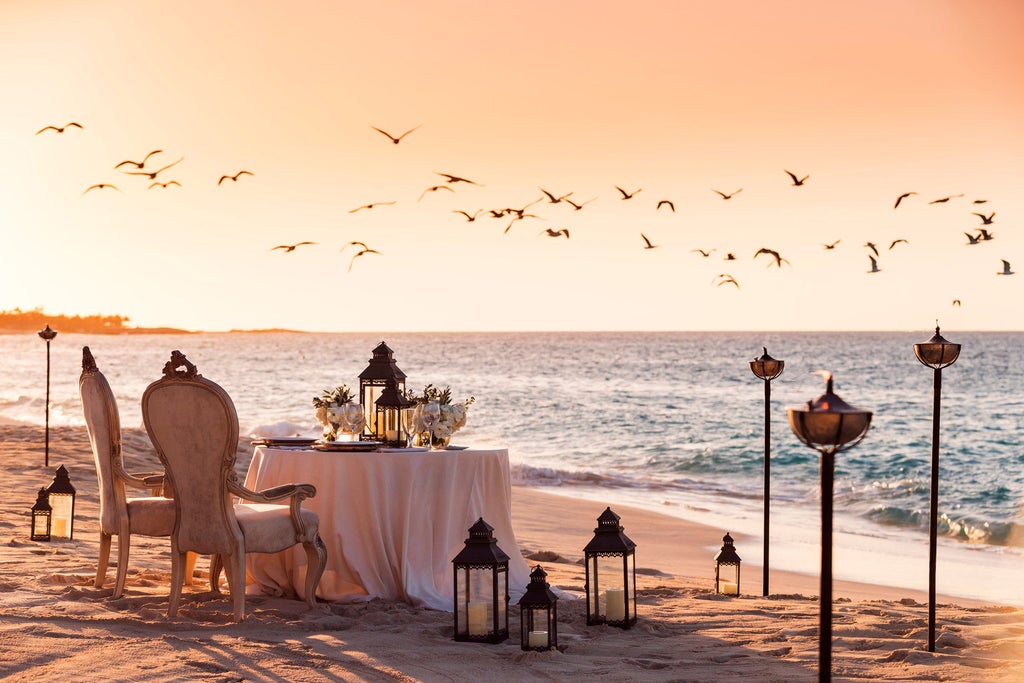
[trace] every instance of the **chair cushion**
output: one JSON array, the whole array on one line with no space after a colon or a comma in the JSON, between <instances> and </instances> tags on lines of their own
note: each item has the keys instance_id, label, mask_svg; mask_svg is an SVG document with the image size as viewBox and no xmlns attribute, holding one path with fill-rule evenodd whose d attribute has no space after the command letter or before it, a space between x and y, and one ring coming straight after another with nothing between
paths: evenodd
<instances>
[{"instance_id":1,"label":"chair cushion","mask_svg":"<svg viewBox=\"0 0 1024 683\"><path fill-rule=\"evenodd\" d=\"M244 535L246 552L274 553L289 548L304 539L297 538L290 512L290 506L286 505L251 503L241 503L234 506L237 521ZM300 519L306 532L305 537L311 539L318 533L319 519L314 511L300 508Z\"/></svg>"},{"instance_id":2,"label":"chair cushion","mask_svg":"<svg viewBox=\"0 0 1024 683\"><path fill-rule=\"evenodd\" d=\"M129 519L129 528L131 533L149 536L166 537L172 535L174 527L176 514L174 500L162 497L127 498L127 507Z\"/></svg>"}]
</instances>

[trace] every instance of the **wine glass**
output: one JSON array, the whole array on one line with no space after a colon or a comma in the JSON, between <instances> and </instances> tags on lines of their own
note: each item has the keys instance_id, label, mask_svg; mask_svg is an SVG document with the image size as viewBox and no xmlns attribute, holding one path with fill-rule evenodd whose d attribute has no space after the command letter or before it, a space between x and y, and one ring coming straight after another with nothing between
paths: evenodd
<instances>
[{"instance_id":1,"label":"wine glass","mask_svg":"<svg viewBox=\"0 0 1024 683\"><path fill-rule=\"evenodd\" d=\"M429 435L429 446L433 450L433 436L434 428L440 419L440 405L438 401L433 401L422 404L421 417L422 422Z\"/></svg>"},{"instance_id":2,"label":"wine glass","mask_svg":"<svg viewBox=\"0 0 1024 683\"><path fill-rule=\"evenodd\" d=\"M359 431L364 419L363 410L361 405L357 403L347 403L344 407L344 415L345 421L352 435L352 441L359 441Z\"/></svg>"},{"instance_id":3,"label":"wine glass","mask_svg":"<svg viewBox=\"0 0 1024 683\"><path fill-rule=\"evenodd\" d=\"M417 406L402 409L402 414L403 424L407 437L407 447L413 447L416 435L420 429L418 422Z\"/></svg>"}]
</instances>

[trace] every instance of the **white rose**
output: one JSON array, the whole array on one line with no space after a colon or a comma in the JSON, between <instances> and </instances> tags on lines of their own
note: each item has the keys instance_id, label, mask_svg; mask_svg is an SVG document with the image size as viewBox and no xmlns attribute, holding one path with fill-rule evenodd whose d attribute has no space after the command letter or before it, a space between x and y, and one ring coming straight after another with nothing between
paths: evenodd
<instances>
[{"instance_id":1,"label":"white rose","mask_svg":"<svg viewBox=\"0 0 1024 683\"><path fill-rule=\"evenodd\" d=\"M330 422L337 424L343 421L343 406L333 406L326 411L329 417Z\"/></svg>"},{"instance_id":2,"label":"white rose","mask_svg":"<svg viewBox=\"0 0 1024 683\"><path fill-rule=\"evenodd\" d=\"M440 439L444 439L450 437L453 431L446 422L439 422L434 428L433 433L434 437Z\"/></svg>"},{"instance_id":3,"label":"white rose","mask_svg":"<svg viewBox=\"0 0 1024 683\"><path fill-rule=\"evenodd\" d=\"M465 425L467 414L465 406L461 404L455 404L450 407L451 420L453 427L453 431L460 429Z\"/></svg>"},{"instance_id":4,"label":"white rose","mask_svg":"<svg viewBox=\"0 0 1024 683\"><path fill-rule=\"evenodd\" d=\"M315 412L315 416L319 423L323 425L328 424L328 411L326 407L321 405L316 408Z\"/></svg>"}]
</instances>

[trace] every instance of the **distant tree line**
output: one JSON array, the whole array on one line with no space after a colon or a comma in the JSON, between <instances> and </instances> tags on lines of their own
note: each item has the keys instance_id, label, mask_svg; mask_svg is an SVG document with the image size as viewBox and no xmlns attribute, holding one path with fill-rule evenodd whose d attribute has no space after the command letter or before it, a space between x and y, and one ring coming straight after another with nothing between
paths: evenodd
<instances>
[{"instance_id":1,"label":"distant tree line","mask_svg":"<svg viewBox=\"0 0 1024 683\"><path fill-rule=\"evenodd\" d=\"M131 318L118 315L98 315L78 316L54 315L44 313L41 307L23 312L19 307L12 310L0 311L0 332L14 332L39 331L47 325L59 332L97 334L118 334L147 332L148 333L169 332L180 333L185 331L166 328L138 328L125 326Z\"/></svg>"}]
</instances>

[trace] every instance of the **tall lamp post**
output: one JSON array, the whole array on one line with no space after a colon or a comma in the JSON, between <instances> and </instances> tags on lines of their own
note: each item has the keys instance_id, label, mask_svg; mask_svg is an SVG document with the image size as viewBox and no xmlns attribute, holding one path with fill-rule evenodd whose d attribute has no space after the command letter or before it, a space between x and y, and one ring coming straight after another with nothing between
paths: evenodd
<instances>
[{"instance_id":1,"label":"tall lamp post","mask_svg":"<svg viewBox=\"0 0 1024 683\"><path fill-rule=\"evenodd\" d=\"M937 518L939 475L939 440L941 389L941 370L956 362L962 345L948 342L941 335L937 323L935 333L929 340L914 345L914 351L917 358L921 363L933 369L933 410L929 531L929 607L928 652L935 652L936 592Z\"/></svg>"},{"instance_id":2,"label":"tall lamp post","mask_svg":"<svg viewBox=\"0 0 1024 683\"><path fill-rule=\"evenodd\" d=\"M848 404L833 392L832 373L825 371L816 371L826 379L826 392L815 399L804 404L787 407L788 420L793 432L802 443L819 451L822 457L820 466L822 510L819 639L819 682L826 683L831 680L832 600L832 538L833 492L835 454L849 449L858 444L865 436L871 423L872 412L858 409Z\"/></svg>"},{"instance_id":3,"label":"tall lamp post","mask_svg":"<svg viewBox=\"0 0 1024 683\"><path fill-rule=\"evenodd\" d=\"M762 347L763 351L762 356L749 362L750 368L753 374L764 381L764 503L763 540L763 596L767 597L769 593L769 537L770 515L770 438L771 430L770 415L771 381L781 375L785 365L784 361L772 358L768 353L766 347Z\"/></svg>"},{"instance_id":4,"label":"tall lamp post","mask_svg":"<svg viewBox=\"0 0 1024 683\"><path fill-rule=\"evenodd\" d=\"M48 467L49 453L49 419L50 397L50 342L56 337L57 332L51 329L47 323L45 328L37 333L46 343L46 397L45 420L45 453L44 466Z\"/></svg>"}]
</instances>

